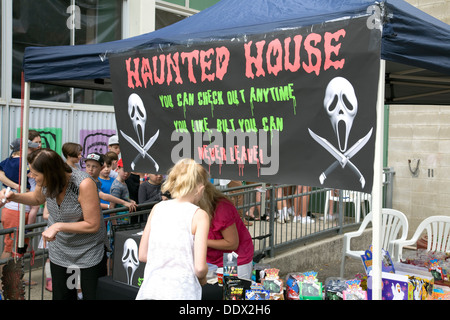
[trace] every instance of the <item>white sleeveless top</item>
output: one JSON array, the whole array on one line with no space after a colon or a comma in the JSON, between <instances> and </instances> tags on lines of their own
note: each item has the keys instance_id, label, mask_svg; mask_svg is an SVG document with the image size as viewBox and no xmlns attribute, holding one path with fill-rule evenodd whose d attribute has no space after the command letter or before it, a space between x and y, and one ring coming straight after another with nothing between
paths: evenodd
<instances>
[{"instance_id":1,"label":"white sleeveless top","mask_svg":"<svg viewBox=\"0 0 450 320\"><path fill-rule=\"evenodd\" d=\"M147 261L144 272L144 280L135 299L140 300L147 299L168 300L201 300L202 289L194 270L194 236L191 228L193 216L199 207L189 202L179 202L176 200L167 200L159 203L155 206L151 221L151 228L148 243Z\"/></svg>"}]
</instances>

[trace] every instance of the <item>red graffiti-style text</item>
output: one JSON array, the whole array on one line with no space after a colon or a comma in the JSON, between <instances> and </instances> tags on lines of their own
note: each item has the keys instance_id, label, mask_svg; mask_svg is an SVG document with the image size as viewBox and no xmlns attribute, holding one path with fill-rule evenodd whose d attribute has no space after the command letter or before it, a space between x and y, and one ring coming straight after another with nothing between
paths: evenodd
<instances>
[{"instance_id":1,"label":"red graffiti-style text","mask_svg":"<svg viewBox=\"0 0 450 320\"><path fill-rule=\"evenodd\" d=\"M264 40L255 42L251 41L244 43L245 77L250 78L272 75L276 76L281 72L298 72L302 70L309 74L319 75L322 70L326 70L332 67L337 70L343 68L346 59L340 56L341 42L347 33L343 28L333 33L325 32L323 36L317 33L311 33L305 36L299 35L282 39L276 38L268 42ZM145 88L155 85L161 85L182 84L186 81L193 83L222 80L227 73L231 57L230 50L224 46L202 50L193 50L189 52L177 52L157 55L149 57L139 57L125 59L128 87L132 89L139 87Z\"/></svg>"},{"instance_id":2,"label":"red graffiti-style text","mask_svg":"<svg viewBox=\"0 0 450 320\"><path fill-rule=\"evenodd\" d=\"M178 84L183 84L183 78L180 72L180 65L186 65L187 69L187 76L190 82L195 83L199 80L202 82L207 81L214 81L216 78L221 80L226 73L230 57L230 53L227 48L222 46L214 49L210 49L206 51L200 50L194 50L190 52L178 52L154 56L150 59L142 57L133 58L133 62L130 57L125 61L128 78L128 88L143 87L147 88L148 85L161 84L165 82L170 85L173 81ZM194 65L200 66L201 74L197 76L194 72Z\"/></svg>"},{"instance_id":3,"label":"red graffiti-style text","mask_svg":"<svg viewBox=\"0 0 450 320\"><path fill-rule=\"evenodd\" d=\"M292 38L288 37L284 39L283 45L279 38L274 39L267 44L265 39L254 43L251 41L244 44L246 65L245 74L247 78L263 77L267 74L272 74L277 76L280 71L298 72L303 67L304 72L311 73L320 74L321 69L326 70L333 66L336 69L343 68L346 59L336 59L339 55L341 44L339 40L344 37L346 33L343 28L333 33L326 32L323 37L323 44L321 34L313 33L307 35L304 40L302 35L297 35ZM307 57L302 61L300 52L306 51ZM294 45L293 58L291 54L290 46ZM256 54L251 52L256 50Z\"/></svg>"}]
</instances>

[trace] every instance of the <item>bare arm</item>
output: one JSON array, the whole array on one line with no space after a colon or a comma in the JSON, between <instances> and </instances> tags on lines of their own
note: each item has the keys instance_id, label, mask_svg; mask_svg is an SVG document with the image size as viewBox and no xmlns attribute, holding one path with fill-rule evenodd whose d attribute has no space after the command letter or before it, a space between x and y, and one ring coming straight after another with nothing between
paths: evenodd
<instances>
[{"instance_id":1,"label":"bare arm","mask_svg":"<svg viewBox=\"0 0 450 320\"><path fill-rule=\"evenodd\" d=\"M13 188L11 189L19 190L19 184L18 184L14 182L8 178L6 176L4 172L0 170L0 181L3 185Z\"/></svg>"},{"instance_id":2,"label":"bare arm","mask_svg":"<svg viewBox=\"0 0 450 320\"><path fill-rule=\"evenodd\" d=\"M37 186L36 186L35 190L30 192L21 193L9 192L6 196L6 201L5 203L1 202L0 203L0 207L2 207L6 202L12 201L23 204L33 206L37 206L42 204L45 203L45 197L41 191L41 187ZM5 197L6 189L2 189L0 192L0 199L4 199Z\"/></svg>"},{"instance_id":3,"label":"bare arm","mask_svg":"<svg viewBox=\"0 0 450 320\"><path fill-rule=\"evenodd\" d=\"M105 193L100 191L99 193L99 197L103 200L104 200L110 203L110 209L115 208L115 204L119 204L124 206L128 208L130 212L135 211L136 211L136 204L134 200L132 200L129 202L122 199L116 197L110 194Z\"/></svg>"},{"instance_id":4,"label":"bare arm","mask_svg":"<svg viewBox=\"0 0 450 320\"><path fill-rule=\"evenodd\" d=\"M44 207L43 212L43 216L42 214L43 219L48 220L49 214L47 207L47 203L46 201Z\"/></svg>"},{"instance_id":5,"label":"bare arm","mask_svg":"<svg viewBox=\"0 0 450 320\"><path fill-rule=\"evenodd\" d=\"M239 237L235 222L232 225L221 231L221 232L223 239L208 239L208 247L218 250L230 251L237 250L237 249L239 245Z\"/></svg>"},{"instance_id":6,"label":"bare arm","mask_svg":"<svg viewBox=\"0 0 450 320\"><path fill-rule=\"evenodd\" d=\"M32 224L36 222L37 214L39 210L40 206L32 206L30 209L28 218L27 223L28 224Z\"/></svg>"},{"instance_id":7,"label":"bare arm","mask_svg":"<svg viewBox=\"0 0 450 320\"><path fill-rule=\"evenodd\" d=\"M195 273L201 285L206 284L206 277L208 270L206 260L207 244L207 240L209 229L210 223L208 214L203 209L198 209L194 215L193 219L192 228L192 232L194 235L194 267Z\"/></svg>"},{"instance_id":8,"label":"bare arm","mask_svg":"<svg viewBox=\"0 0 450 320\"><path fill-rule=\"evenodd\" d=\"M148 245L149 237L151 229L151 220L153 216L153 213L156 207L156 204L152 209L150 213L140 241L139 250L139 261L146 263L147 261Z\"/></svg>"}]
</instances>

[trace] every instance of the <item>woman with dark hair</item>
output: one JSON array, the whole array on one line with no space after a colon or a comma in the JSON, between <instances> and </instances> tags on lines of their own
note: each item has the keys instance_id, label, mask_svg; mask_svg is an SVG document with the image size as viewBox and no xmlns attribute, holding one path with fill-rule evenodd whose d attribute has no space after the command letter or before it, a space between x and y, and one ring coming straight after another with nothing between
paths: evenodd
<instances>
[{"instance_id":1,"label":"woman with dark hair","mask_svg":"<svg viewBox=\"0 0 450 320\"><path fill-rule=\"evenodd\" d=\"M90 300L96 298L97 281L99 277L106 275L106 260L105 249L107 242L105 226L101 212L97 188L96 184L88 174L79 170L72 170L55 151L48 149L39 149L29 154L28 158L30 169L30 173L36 181L36 187L34 191L25 193L8 193L4 190L0 190L0 198L29 205L39 205L47 202L47 208L49 213L48 222L48 228L42 232L43 241L48 245L53 283L53 300L70 299L77 300L77 283L79 275L83 299Z\"/></svg>"}]
</instances>

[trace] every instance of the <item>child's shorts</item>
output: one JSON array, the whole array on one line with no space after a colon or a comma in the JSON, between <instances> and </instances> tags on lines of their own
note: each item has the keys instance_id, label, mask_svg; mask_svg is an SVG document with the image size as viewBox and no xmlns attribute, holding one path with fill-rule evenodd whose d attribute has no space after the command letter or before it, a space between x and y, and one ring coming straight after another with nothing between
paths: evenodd
<instances>
[{"instance_id":1,"label":"child's shorts","mask_svg":"<svg viewBox=\"0 0 450 320\"><path fill-rule=\"evenodd\" d=\"M18 228L20 220L20 211L10 209L3 207L1 211L1 222L3 226L3 229L14 228ZM6 234L4 236L4 252L12 253L13 245L15 249L14 239L14 235L18 235L18 231L14 233ZM29 220L28 219L29 212L25 212L25 221ZM25 243L27 244L29 243L29 239L25 239Z\"/></svg>"}]
</instances>

